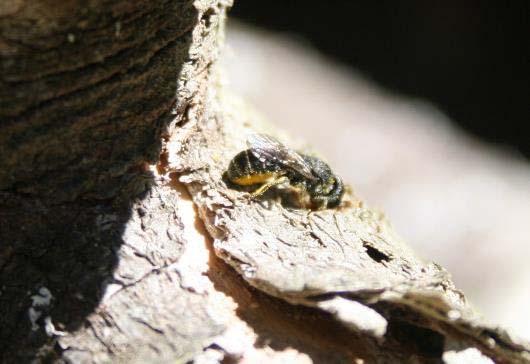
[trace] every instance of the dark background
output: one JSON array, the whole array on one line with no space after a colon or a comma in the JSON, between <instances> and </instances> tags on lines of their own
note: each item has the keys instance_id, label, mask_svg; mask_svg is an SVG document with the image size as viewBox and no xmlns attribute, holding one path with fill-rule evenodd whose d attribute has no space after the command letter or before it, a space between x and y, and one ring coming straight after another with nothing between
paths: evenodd
<instances>
[{"instance_id":1,"label":"dark background","mask_svg":"<svg viewBox=\"0 0 530 364\"><path fill-rule=\"evenodd\" d=\"M439 2L425 1L278 1L258 1L240 0L235 2L230 16L273 31L283 31L303 37L323 53L352 66L385 87L397 92L426 99L432 102L464 129L486 140L518 150L530 160L530 134L526 132L526 124L530 122L530 2L449 0Z\"/></svg>"}]
</instances>

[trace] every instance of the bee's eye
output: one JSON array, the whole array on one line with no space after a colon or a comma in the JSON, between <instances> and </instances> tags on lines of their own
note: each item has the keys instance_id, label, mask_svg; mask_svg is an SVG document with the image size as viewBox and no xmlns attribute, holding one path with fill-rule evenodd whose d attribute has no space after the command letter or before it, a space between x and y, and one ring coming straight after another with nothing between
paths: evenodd
<instances>
[{"instance_id":1,"label":"bee's eye","mask_svg":"<svg viewBox=\"0 0 530 364\"><path fill-rule=\"evenodd\" d=\"M320 189L324 194L328 194L332 191L336 181L335 180L333 177L329 177L326 182Z\"/></svg>"}]
</instances>

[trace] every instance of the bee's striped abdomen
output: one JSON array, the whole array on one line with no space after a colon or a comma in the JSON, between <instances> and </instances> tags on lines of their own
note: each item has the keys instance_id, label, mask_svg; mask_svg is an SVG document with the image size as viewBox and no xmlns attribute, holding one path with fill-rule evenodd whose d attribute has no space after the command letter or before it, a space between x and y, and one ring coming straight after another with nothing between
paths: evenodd
<instances>
[{"instance_id":1,"label":"bee's striped abdomen","mask_svg":"<svg viewBox=\"0 0 530 364\"><path fill-rule=\"evenodd\" d=\"M244 176L232 179L232 182L237 184L240 185L245 186L265 183L278 176L277 175L276 173L258 173L260 174L256 174Z\"/></svg>"},{"instance_id":2,"label":"bee's striped abdomen","mask_svg":"<svg viewBox=\"0 0 530 364\"><path fill-rule=\"evenodd\" d=\"M249 150L245 150L236 155L232 160L227 171L227 175L230 181L238 185L245 186L261 184L265 183L281 174L279 166L269 161L263 161L259 159Z\"/></svg>"}]
</instances>

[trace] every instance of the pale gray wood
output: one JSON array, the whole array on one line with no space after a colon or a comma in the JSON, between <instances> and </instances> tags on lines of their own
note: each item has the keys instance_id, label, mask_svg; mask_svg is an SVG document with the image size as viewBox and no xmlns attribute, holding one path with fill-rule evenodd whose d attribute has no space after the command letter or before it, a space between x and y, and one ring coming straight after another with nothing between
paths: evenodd
<instances>
[{"instance_id":1,"label":"pale gray wood","mask_svg":"<svg viewBox=\"0 0 530 364\"><path fill-rule=\"evenodd\" d=\"M182 175L180 180L187 184L209 232L215 237L214 247L217 255L239 272L246 282L259 290L293 304L319 308L334 315L339 322L382 343L407 341L403 330L426 340L439 341L437 345L442 347L455 340L465 347L476 347L496 361L524 362L530 358L528 348L513 339L501 329L486 325L468 304L463 293L456 289L447 272L434 262L423 261L400 239L382 213L372 210L351 193L341 208L316 211L290 209L273 200L253 201L247 193L228 188L221 178L230 160L237 152L246 148L245 141L249 134L259 132L278 134L277 130L262 124L257 116L229 96L222 95L217 101L217 108L211 115L196 121L195 129L200 133L177 133L173 142L178 146L170 163ZM436 355L425 348L415 354ZM282 140L293 148L288 138Z\"/></svg>"}]
</instances>

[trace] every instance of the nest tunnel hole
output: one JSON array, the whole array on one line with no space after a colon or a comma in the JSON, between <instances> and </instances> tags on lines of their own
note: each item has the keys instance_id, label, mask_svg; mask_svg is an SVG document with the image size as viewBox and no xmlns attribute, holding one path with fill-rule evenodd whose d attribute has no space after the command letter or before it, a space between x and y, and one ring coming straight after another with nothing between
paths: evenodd
<instances>
[{"instance_id":1,"label":"nest tunnel hole","mask_svg":"<svg viewBox=\"0 0 530 364\"><path fill-rule=\"evenodd\" d=\"M392 260L391 256L379 250L371 245L370 243L363 241L363 247L365 248L366 252L371 259L378 263L386 262L390 262Z\"/></svg>"}]
</instances>

